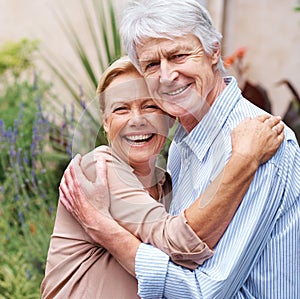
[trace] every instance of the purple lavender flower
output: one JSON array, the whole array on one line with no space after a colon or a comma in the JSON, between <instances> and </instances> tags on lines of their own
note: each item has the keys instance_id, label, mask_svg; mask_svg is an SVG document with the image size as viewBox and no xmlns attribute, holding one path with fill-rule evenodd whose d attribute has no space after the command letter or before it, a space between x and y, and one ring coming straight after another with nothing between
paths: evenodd
<instances>
[{"instance_id":1,"label":"purple lavender flower","mask_svg":"<svg viewBox=\"0 0 300 299\"><path fill-rule=\"evenodd\" d=\"M18 214L18 218L20 223L24 223L24 216L23 212L19 212Z\"/></svg>"}]
</instances>

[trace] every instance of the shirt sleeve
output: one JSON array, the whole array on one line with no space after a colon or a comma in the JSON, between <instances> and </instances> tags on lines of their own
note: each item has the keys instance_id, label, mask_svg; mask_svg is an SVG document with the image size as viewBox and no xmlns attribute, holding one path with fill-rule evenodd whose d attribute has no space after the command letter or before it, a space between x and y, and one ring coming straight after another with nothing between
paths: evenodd
<instances>
[{"instance_id":1,"label":"shirt sleeve","mask_svg":"<svg viewBox=\"0 0 300 299\"><path fill-rule=\"evenodd\" d=\"M144 242L152 244L167 254L176 263L188 268L194 269L200 264L213 255L213 251L200 239L187 223L183 213L177 216L172 216L168 213L163 205L152 198L144 189L142 184L133 173L132 168L117 157L107 148L104 151L102 147L93 152L83 160L83 168L87 169L86 174L90 178L96 176L90 174L95 164L95 160L99 154L105 155L108 168L108 180L110 191L111 204L110 209L111 214L116 221L125 228Z\"/></svg>"},{"instance_id":2,"label":"shirt sleeve","mask_svg":"<svg viewBox=\"0 0 300 299\"><path fill-rule=\"evenodd\" d=\"M299 285L300 276L296 266L290 266L300 264L299 248L299 221L300 217L299 196L299 150L291 155L283 154L281 149L277 155L276 161L272 160L260 167L240 207L216 248L214 256L196 269L192 271L179 266L169 261L166 265L166 257L151 246L140 246L136 259L136 274L139 285L139 295L143 298L177 298L198 298L245 298L246 293L255 294L259 288L258 295L266 294L265 298L297 298L299 294L295 287ZM154 274L161 279L152 284ZM265 271L264 268L273 269L272 271ZM287 249L287 254L282 253ZM150 295L155 293L155 297Z\"/></svg>"}]
</instances>

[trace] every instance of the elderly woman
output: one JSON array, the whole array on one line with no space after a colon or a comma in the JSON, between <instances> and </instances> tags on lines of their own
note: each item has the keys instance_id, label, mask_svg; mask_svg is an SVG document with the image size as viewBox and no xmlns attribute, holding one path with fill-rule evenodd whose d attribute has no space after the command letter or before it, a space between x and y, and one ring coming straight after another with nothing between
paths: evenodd
<instances>
[{"instance_id":1,"label":"elderly woman","mask_svg":"<svg viewBox=\"0 0 300 299\"><path fill-rule=\"evenodd\" d=\"M97 243L97 232L93 227L97 227L99 212L105 213L105 208L99 206L98 197L103 196L97 187L99 177L106 175L97 173L98 164L104 157L107 163L107 177L110 188L110 213L118 222L143 242L150 243L164 251L176 264L193 269L213 255L212 248L221 237L239 205L241 200L249 185L259 164L264 162L272 156L280 144L279 138L273 134L272 127L276 125L283 131L277 118L265 116L258 119L244 121L233 133L233 156L223 172L212 184L211 188L200 197L198 202L179 215L174 217L167 213L171 198L171 185L170 176L163 170L156 166L156 160L164 144L174 119L160 109L150 97L144 80L131 63L127 57L115 62L103 75L98 88L104 128L110 143L110 147L99 147L81 158L77 155L66 171L61 184L61 201L68 205L67 198L77 197L78 210L73 217L59 201L56 220L48 254L45 278L41 284L42 298L137 298L137 283L135 277L126 272L111 254ZM216 187L226 187L227 179L234 174L241 184L233 193L230 187L214 197ZM216 212L221 214L219 220L210 223L211 206L206 204L209 200L213 203ZM255 139L257 143L254 152L245 147L245 143ZM207 225L200 230L201 223L200 218L205 217ZM211 227L214 227L213 237L210 237ZM209 246L198 237L208 240ZM256 134L258 127L262 133Z\"/></svg>"}]
</instances>

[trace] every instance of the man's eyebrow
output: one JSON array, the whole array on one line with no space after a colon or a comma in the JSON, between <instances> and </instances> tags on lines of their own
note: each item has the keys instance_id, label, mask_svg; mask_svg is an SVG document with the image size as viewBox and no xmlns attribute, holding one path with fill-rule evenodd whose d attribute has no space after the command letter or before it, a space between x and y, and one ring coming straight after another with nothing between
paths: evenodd
<instances>
[{"instance_id":1,"label":"man's eyebrow","mask_svg":"<svg viewBox=\"0 0 300 299\"><path fill-rule=\"evenodd\" d=\"M189 52L193 51L193 48L190 46L180 47L182 46L178 46L169 50L165 50L165 53L166 57L169 57L175 54L177 54L183 52Z\"/></svg>"},{"instance_id":2,"label":"man's eyebrow","mask_svg":"<svg viewBox=\"0 0 300 299\"><path fill-rule=\"evenodd\" d=\"M168 58L168 57L172 56L177 53L182 52L190 52L194 49L192 47L188 46L184 47L184 48L180 46L177 46L171 49L162 49L161 52L163 56ZM160 60L160 55L157 53L153 53L153 55L144 55L146 56L138 59L139 63L141 63L146 64L151 62Z\"/></svg>"},{"instance_id":3,"label":"man's eyebrow","mask_svg":"<svg viewBox=\"0 0 300 299\"><path fill-rule=\"evenodd\" d=\"M140 59L139 60L140 63L147 63L158 60L160 59L158 55L154 55L151 57L147 57Z\"/></svg>"},{"instance_id":4,"label":"man's eyebrow","mask_svg":"<svg viewBox=\"0 0 300 299\"><path fill-rule=\"evenodd\" d=\"M164 55L167 57L174 55L174 54L179 52L183 50L179 47L174 47L176 48L173 48L169 50L164 50Z\"/></svg>"}]
</instances>

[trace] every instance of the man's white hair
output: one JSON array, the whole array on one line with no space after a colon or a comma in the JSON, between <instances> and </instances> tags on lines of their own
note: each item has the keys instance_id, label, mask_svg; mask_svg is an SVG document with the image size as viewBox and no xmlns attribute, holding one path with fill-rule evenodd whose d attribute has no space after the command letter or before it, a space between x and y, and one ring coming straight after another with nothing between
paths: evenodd
<instances>
[{"instance_id":1,"label":"man's white hair","mask_svg":"<svg viewBox=\"0 0 300 299\"><path fill-rule=\"evenodd\" d=\"M136 49L137 45L141 44L146 40L150 38L166 38L171 39L189 34L195 35L200 41L206 54L211 55L221 47L221 43L222 37L221 33L217 31L207 10L196 0L145 0L141 1L132 1L124 12L120 27L120 31L123 43L128 55L136 67L140 70ZM215 68L224 73L224 67L221 56Z\"/></svg>"}]
</instances>

